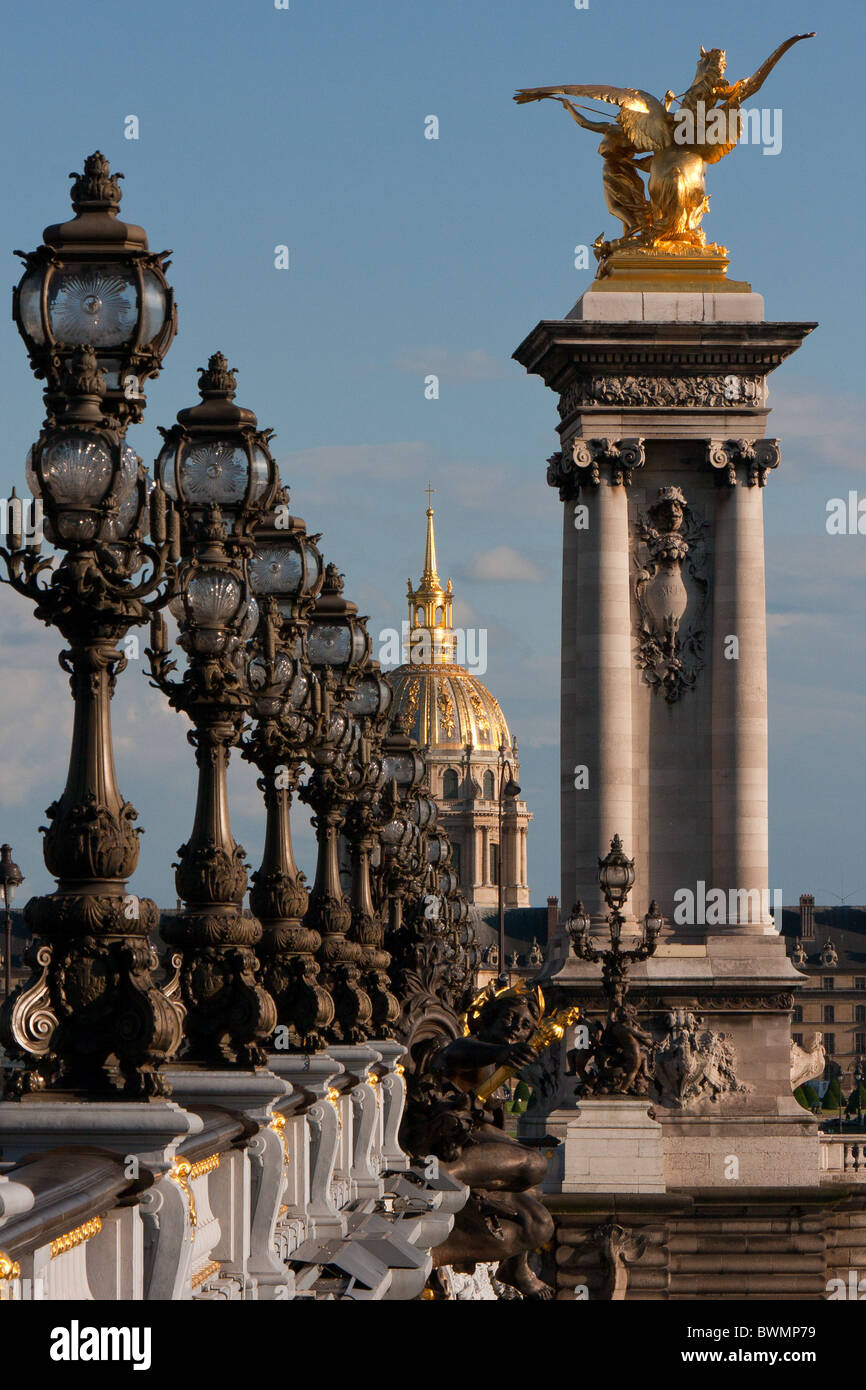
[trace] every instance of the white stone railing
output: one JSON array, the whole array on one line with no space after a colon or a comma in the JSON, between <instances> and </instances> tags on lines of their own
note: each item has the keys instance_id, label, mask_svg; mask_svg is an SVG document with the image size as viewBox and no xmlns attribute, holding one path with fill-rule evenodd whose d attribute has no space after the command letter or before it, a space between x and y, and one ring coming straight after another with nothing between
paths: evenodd
<instances>
[{"instance_id":1,"label":"white stone railing","mask_svg":"<svg viewBox=\"0 0 866 1390\"><path fill-rule=\"evenodd\" d=\"M174 1300L411 1299L420 1295L432 1267L431 1249L443 1241L469 1192L446 1176L428 1182L395 1142L406 1093L396 1043L373 1044L336 1050L339 1056L272 1055L269 1071L172 1071L173 1099L167 1102L4 1102L0 1111L0 1301L59 1300Z\"/></svg>"},{"instance_id":2,"label":"white stone railing","mask_svg":"<svg viewBox=\"0 0 866 1390\"><path fill-rule=\"evenodd\" d=\"M866 1135L857 1138L841 1135L822 1135L820 1141L820 1168L822 1181L857 1181L866 1183Z\"/></svg>"}]
</instances>

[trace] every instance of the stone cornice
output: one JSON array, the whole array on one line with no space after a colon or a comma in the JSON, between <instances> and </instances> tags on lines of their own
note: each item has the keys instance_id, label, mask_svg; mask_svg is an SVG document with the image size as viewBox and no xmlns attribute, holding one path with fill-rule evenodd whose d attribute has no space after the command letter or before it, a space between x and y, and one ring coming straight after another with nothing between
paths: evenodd
<instances>
[{"instance_id":1,"label":"stone cornice","mask_svg":"<svg viewBox=\"0 0 866 1390\"><path fill-rule=\"evenodd\" d=\"M562 394L575 380L609 376L692 377L703 374L765 377L795 351L817 324L806 322L780 323L755 322L687 323L614 322L606 323L578 320L542 320L512 355L531 374L540 375L548 387Z\"/></svg>"}]
</instances>

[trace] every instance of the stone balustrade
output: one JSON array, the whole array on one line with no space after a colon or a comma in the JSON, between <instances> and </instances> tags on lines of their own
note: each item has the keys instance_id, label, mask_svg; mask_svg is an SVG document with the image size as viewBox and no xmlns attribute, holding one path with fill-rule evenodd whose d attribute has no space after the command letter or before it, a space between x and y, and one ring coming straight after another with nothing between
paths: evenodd
<instances>
[{"instance_id":1,"label":"stone balustrade","mask_svg":"<svg viewBox=\"0 0 866 1390\"><path fill-rule=\"evenodd\" d=\"M835 1181L857 1181L866 1183L866 1136L855 1138L843 1135L822 1135L820 1141L820 1170L822 1182Z\"/></svg>"},{"instance_id":2,"label":"stone balustrade","mask_svg":"<svg viewBox=\"0 0 866 1390\"><path fill-rule=\"evenodd\" d=\"M173 1100L147 1103L86 1103L36 1096L0 1105L0 1300L400 1300L418 1297L433 1267L430 1251L444 1240L469 1193L443 1174L430 1178L400 1150L396 1138L405 1097L398 1044L373 1042L313 1056L274 1054L266 1071L172 1068Z\"/></svg>"}]
</instances>

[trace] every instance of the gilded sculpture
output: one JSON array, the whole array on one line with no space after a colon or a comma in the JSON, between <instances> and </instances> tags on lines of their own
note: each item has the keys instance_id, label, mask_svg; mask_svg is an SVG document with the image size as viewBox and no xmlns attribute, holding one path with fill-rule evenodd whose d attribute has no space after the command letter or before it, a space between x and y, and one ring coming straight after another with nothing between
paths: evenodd
<instances>
[{"instance_id":1,"label":"gilded sculpture","mask_svg":"<svg viewBox=\"0 0 866 1390\"><path fill-rule=\"evenodd\" d=\"M626 249L652 255L726 254L724 247L708 243L700 225L710 203L705 190L705 166L719 162L741 139L741 105L759 91L775 65L792 45L815 34L797 34L781 44L751 76L730 84L726 80L727 59L725 49L701 47L695 77L683 95L669 89L661 100L640 89L595 83L520 89L513 99L520 104L547 98L558 101L581 127L603 135L598 151L604 162L603 183L608 210L623 223L623 236L611 242L599 237L593 245L603 275L611 253ZM568 97L588 98L620 107L614 122L589 120Z\"/></svg>"}]
</instances>

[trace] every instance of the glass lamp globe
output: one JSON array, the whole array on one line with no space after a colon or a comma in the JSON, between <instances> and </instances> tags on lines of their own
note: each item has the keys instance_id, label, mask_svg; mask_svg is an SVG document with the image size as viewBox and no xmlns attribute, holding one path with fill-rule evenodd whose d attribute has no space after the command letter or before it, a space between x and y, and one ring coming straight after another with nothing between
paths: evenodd
<instances>
[{"instance_id":1,"label":"glass lamp globe","mask_svg":"<svg viewBox=\"0 0 866 1390\"><path fill-rule=\"evenodd\" d=\"M234 404L237 376L222 353L215 353L199 376L200 404L178 412L177 425L161 432L165 441L156 461L156 477L168 497L179 505L182 518L203 517L213 504L235 521L235 530L241 529L268 504L276 485L276 467L268 446L271 431L259 431L254 413Z\"/></svg>"},{"instance_id":2,"label":"glass lamp globe","mask_svg":"<svg viewBox=\"0 0 866 1390\"><path fill-rule=\"evenodd\" d=\"M365 620L358 617L357 605L343 598L343 579L333 564L327 565L321 593L313 609L306 644L307 654L310 665L315 668L329 667L338 672L347 674L358 670L369 657L371 642L365 626Z\"/></svg>"},{"instance_id":3,"label":"glass lamp globe","mask_svg":"<svg viewBox=\"0 0 866 1390\"><path fill-rule=\"evenodd\" d=\"M140 499L137 484L141 459L128 444L113 445L106 434L56 430L45 435L28 453L25 469L26 481L34 497L42 499L45 506L45 533L49 541L60 544L98 539L117 540L128 535L139 515ZM116 514L106 513L103 507L111 492L116 505Z\"/></svg>"},{"instance_id":4,"label":"glass lamp globe","mask_svg":"<svg viewBox=\"0 0 866 1390\"><path fill-rule=\"evenodd\" d=\"M27 346L35 372L47 380L49 403L62 398L64 373L74 350L86 345L92 348L104 377L105 393L112 412L125 422L141 419L145 401L140 387L147 378L157 374L177 328L172 292L164 276L168 253L150 254L144 229L121 221L118 215L121 193L118 174L111 175L108 160L98 151L85 160L83 173L72 175L73 220L45 228L43 245L32 253L21 253L26 269L13 299L13 316ZM137 385L134 393L127 390L130 379Z\"/></svg>"}]
</instances>

